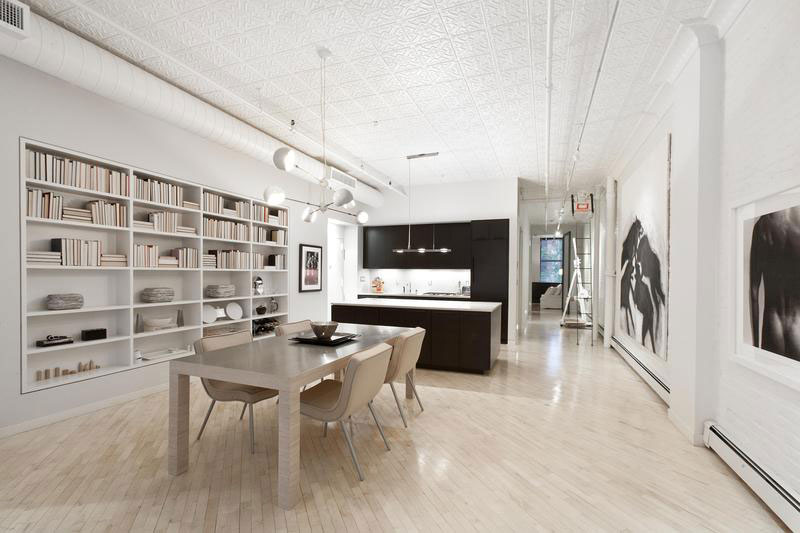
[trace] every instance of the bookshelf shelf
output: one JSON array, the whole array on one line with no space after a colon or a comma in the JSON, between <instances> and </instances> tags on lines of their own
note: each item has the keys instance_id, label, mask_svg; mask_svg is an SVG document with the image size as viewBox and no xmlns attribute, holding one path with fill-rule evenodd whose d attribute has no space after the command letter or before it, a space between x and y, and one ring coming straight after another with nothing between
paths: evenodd
<instances>
[{"instance_id":1,"label":"bookshelf shelf","mask_svg":"<svg viewBox=\"0 0 800 533\"><path fill-rule=\"evenodd\" d=\"M40 224L76 227L101 231L106 231L106 230L127 232L129 228L122 226L115 226L80 222L67 220L62 220L41 218L26 216L26 222L33 224Z\"/></svg>"},{"instance_id":2,"label":"bookshelf shelf","mask_svg":"<svg viewBox=\"0 0 800 533\"><path fill-rule=\"evenodd\" d=\"M116 305L112 306L108 306L86 307L78 309L56 310L49 310L29 311L26 316L31 317L65 315L79 313L104 312L122 310L126 310L131 307L128 305Z\"/></svg>"},{"instance_id":3,"label":"bookshelf shelf","mask_svg":"<svg viewBox=\"0 0 800 533\"><path fill-rule=\"evenodd\" d=\"M196 330L200 328L200 325L192 325L190 326L186 326L159 330L155 331L135 333L133 337L136 338L141 338L150 337L180 332Z\"/></svg>"},{"instance_id":4,"label":"bookshelf shelf","mask_svg":"<svg viewBox=\"0 0 800 533\"><path fill-rule=\"evenodd\" d=\"M42 180L30 179L24 179L25 185L35 188L40 188L68 193L73 193L77 195L82 195L95 198L110 199L124 201L128 201L130 198L126 196L109 193L65 185Z\"/></svg>"},{"instance_id":5,"label":"bookshelf shelf","mask_svg":"<svg viewBox=\"0 0 800 533\"><path fill-rule=\"evenodd\" d=\"M199 268L134 267L135 244L158 244L160 255L170 255L172 248L196 248L199 256L211 249L237 249L243 252L282 256L281 261L289 260L288 245L256 241L265 238L277 238L267 231L256 237L256 226L284 231L285 242L289 243L289 226L253 220L258 217L279 217L281 223L288 220L289 208L270 206L258 199L206 186L33 140L22 138L20 144L20 265L22 270L20 308L22 318L20 392L24 394L157 364L184 355L170 356L149 361L136 360L135 350L158 351L193 342L205 333L214 334L213 327L238 324L238 328L251 328L254 320L270 317L282 323L288 320L289 269L203 269L201 256ZM97 199L118 203L127 208L126 227L103 225L71 220L38 218L27 215L29 188L63 194L66 207ZM78 229L92 232L80 238L100 241L103 254L123 254L128 258L126 266L67 266L49 263L27 263L27 253L49 251L49 239L76 238ZM82 293L88 302L131 302L118 305L100 305L71 310L45 310L41 302L47 295L61 292ZM242 306L248 316L238 320L221 319L211 324L199 324L202 303L251 302ZM35 341L49 335L74 335L82 330L96 328L115 333L130 332L94 341L77 341L71 344L42 348L34 347ZM147 219L152 212L176 213L177 224L196 228L196 234L166 232L133 226L134 219ZM241 240L202 236L204 219L230 221L247 225L249 239ZM137 315L157 317L174 313L182 311L188 325L159 331L134 333ZM271 294L214 299L203 297L208 284L230 283L236 285L236 293L250 293L253 277L263 277L264 288L277 294ZM43 171L51 180L50 171L68 176L67 183L79 183L75 179L114 184L129 193L116 194L36 179ZM37 371L57 368L71 368L92 359L101 368L60 377L36 381ZM169 287L175 289L176 299L169 302L146 303L138 301L141 290L153 287ZM281 296L279 312L262 315L250 315L255 301ZM74 174L76 168L69 160L90 169L89 174ZM140 194L153 198L175 200L178 204L139 199ZM216 208L232 209L244 216L212 212Z\"/></svg>"},{"instance_id":6,"label":"bookshelf shelf","mask_svg":"<svg viewBox=\"0 0 800 533\"><path fill-rule=\"evenodd\" d=\"M130 335L121 335L119 336L113 336L92 341L79 341L68 344L38 348L36 347L28 347L27 352L28 355L32 355L49 352L75 349L98 345L124 341L130 339Z\"/></svg>"},{"instance_id":7,"label":"bookshelf shelf","mask_svg":"<svg viewBox=\"0 0 800 533\"><path fill-rule=\"evenodd\" d=\"M267 334L255 336L253 338L254 341L260 340L268 338L274 337L277 335L274 333L269 333Z\"/></svg>"}]
</instances>

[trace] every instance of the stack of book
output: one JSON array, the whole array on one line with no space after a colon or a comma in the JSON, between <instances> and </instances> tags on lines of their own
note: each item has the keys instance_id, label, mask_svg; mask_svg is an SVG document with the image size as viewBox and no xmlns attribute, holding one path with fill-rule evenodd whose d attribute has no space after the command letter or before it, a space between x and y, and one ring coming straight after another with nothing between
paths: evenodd
<instances>
[{"instance_id":1,"label":"stack of book","mask_svg":"<svg viewBox=\"0 0 800 533\"><path fill-rule=\"evenodd\" d=\"M254 228L255 230L255 241L263 243L272 243L284 246L286 237L286 230L275 230L258 226Z\"/></svg>"},{"instance_id":2,"label":"stack of book","mask_svg":"<svg viewBox=\"0 0 800 533\"><path fill-rule=\"evenodd\" d=\"M186 200L185 200L181 203L184 208L200 210L200 204Z\"/></svg>"},{"instance_id":3,"label":"stack of book","mask_svg":"<svg viewBox=\"0 0 800 533\"><path fill-rule=\"evenodd\" d=\"M127 256L123 254L101 254L100 261L100 266L107 267L127 267Z\"/></svg>"},{"instance_id":4,"label":"stack of book","mask_svg":"<svg viewBox=\"0 0 800 533\"><path fill-rule=\"evenodd\" d=\"M250 253L245 251L235 250L210 250L210 253L216 255L216 268L223 269L249 269L250 260Z\"/></svg>"},{"instance_id":5,"label":"stack of book","mask_svg":"<svg viewBox=\"0 0 800 533\"><path fill-rule=\"evenodd\" d=\"M288 224L288 212L284 209L270 209L269 207L260 205L254 205L254 213L253 220L278 225L282 225L284 226Z\"/></svg>"},{"instance_id":6,"label":"stack of book","mask_svg":"<svg viewBox=\"0 0 800 533\"><path fill-rule=\"evenodd\" d=\"M202 254L202 267L205 269L216 269L217 267L216 256L213 254Z\"/></svg>"},{"instance_id":7,"label":"stack of book","mask_svg":"<svg viewBox=\"0 0 800 533\"><path fill-rule=\"evenodd\" d=\"M64 206L63 211L62 218L65 220L77 221L79 222L92 223L92 215L91 211L87 209L68 207Z\"/></svg>"},{"instance_id":8,"label":"stack of book","mask_svg":"<svg viewBox=\"0 0 800 533\"><path fill-rule=\"evenodd\" d=\"M63 197L50 192L45 192L38 189L27 189L27 216L33 217L60 220L62 219Z\"/></svg>"},{"instance_id":9,"label":"stack of book","mask_svg":"<svg viewBox=\"0 0 800 533\"><path fill-rule=\"evenodd\" d=\"M102 251L102 243L98 240L88 240L69 238L53 238L51 241L51 252L61 252L62 265L67 266L100 266L100 259Z\"/></svg>"},{"instance_id":10,"label":"stack of book","mask_svg":"<svg viewBox=\"0 0 800 533\"><path fill-rule=\"evenodd\" d=\"M162 211L157 212L151 212L148 216L149 220L153 225L153 229L157 231L173 233L177 232L178 222L178 213Z\"/></svg>"},{"instance_id":11,"label":"stack of book","mask_svg":"<svg viewBox=\"0 0 800 533\"><path fill-rule=\"evenodd\" d=\"M179 268L179 261L177 257L169 256L160 256L158 259L158 268Z\"/></svg>"},{"instance_id":12,"label":"stack of book","mask_svg":"<svg viewBox=\"0 0 800 533\"><path fill-rule=\"evenodd\" d=\"M97 165L60 156L26 149L27 173L29 179L42 181L125 196L129 195L129 177L127 173L102 167Z\"/></svg>"},{"instance_id":13,"label":"stack of book","mask_svg":"<svg viewBox=\"0 0 800 533\"><path fill-rule=\"evenodd\" d=\"M209 218L204 218L203 223L204 235L210 237L237 240L247 240L249 237L249 228L247 224Z\"/></svg>"},{"instance_id":14,"label":"stack of book","mask_svg":"<svg viewBox=\"0 0 800 533\"><path fill-rule=\"evenodd\" d=\"M154 230L154 223L150 221L135 220L134 218L133 222L133 226L135 229L139 229Z\"/></svg>"},{"instance_id":15,"label":"stack of book","mask_svg":"<svg viewBox=\"0 0 800 533\"><path fill-rule=\"evenodd\" d=\"M61 252L45 251L27 251L27 263L33 265L41 264L42 265L61 265Z\"/></svg>"},{"instance_id":16,"label":"stack of book","mask_svg":"<svg viewBox=\"0 0 800 533\"><path fill-rule=\"evenodd\" d=\"M141 200L178 206L183 206L183 196L184 192L183 187L150 178L142 178L137 176L135 184L135 198Z\"/></svg>"},{"instance_id":17,"label":"stack of book","mask_svg":"<svg viewBox=\"0 0 800 533\"><path fill-rule=\"evenodd\" d=\"M141 267L154 268L158 266L159 249L158 245L134 244L134 267Z\"/></svg>"},{"instance_id":18,"label":"stack of book","mask_svg":"<svg viewBox=\"0 0 800 533\"><path fill-rule=\"evenodd\" d=\"M185 247L177 248L172 250L172 255L177 261L179 268L198 268L199 264L198 260L199 256L199 253L197 249Z\"/></svg>"},{"instance_id":19,"label":"stack of book","mask_svg":"<svg viewBox=\"0 0 800 533\"><path fill-rule=\"evenodd\" d=\"M95 224L108 225L120 227L127 227L127 206L117 203L111 203L100 200L88 202L87 205L91 214L91 222Z\"/></svg>"}]
</instances>

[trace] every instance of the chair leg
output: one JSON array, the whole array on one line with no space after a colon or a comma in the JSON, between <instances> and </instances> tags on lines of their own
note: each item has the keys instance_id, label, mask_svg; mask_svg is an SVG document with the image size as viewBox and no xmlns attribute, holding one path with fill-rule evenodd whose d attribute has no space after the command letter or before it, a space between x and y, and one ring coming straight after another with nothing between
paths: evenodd
<instances>
[{"instance_id":1,"label":"chair leg","mask_svg":"<svg viewBox=\"0 0 800 533\"><path fill-rule=\"evenodd\" d=\"M348 445L352 460L357 471L360 482L364 480L364 477L359 463L357 459L355 450L352 443L351 438L347 431L344 421L340 420L339 422L340 428L345 437Z\"/></svg>"},{"instance_id":2,"label":"chair leg","mask_svg":"<svg viewBox=\"0 0 800 533\"><path fill-rule=\"evenodd\" d=\"M251 403L248 404L249 412L249 426L251 454L255 453L254 452L254 425L253 404Z\"/></svg>"},{"instance_id":3,"label":"chair leg","mask_svg":"<svg viewBox=\"0 0 800 533\"><path fill-rule=\"evenodd\" d=\"M242 420L248 405L247 403L243 403L243 408L240 415L240 420Z\"/></svg>"},{"instance_id":4,"label":"chair leg","mask_svg":"<svg viewBox=\"0 0 800 533\"><path fill-rule=\"evenodd\" d=\"M412 390L415 397L416 398L422 413L424 410L424 408L421 401L419 396L416 390L413 377L409 376L409 381L411 385Z\"/></svg>"},{"instance_id":5,"label":"chair leg","mask_svg":"<svg viewBox=\"0 0 800 533\"><path fill-rule=\"evenodd\" d=\"M408 428L405 416L403 411L402 406L397 395L394 385L394 383L390 382L390 386L399 411L404 425L404 427Z\"/></svg>"},{"instance_id":6,"label":"chair leg","mask_svg":"<svg viewBox=\"0 0 800 533\"><path fill-rule=\"evenodd\" d=\"M216 401L212 399L211 403L208 410L206 414L200 430L197 437L198 441L201 437L205 428L210 415L215 405Z\"/></svg>"},{"instance_id":7,"label":"chair leg","mask_svg":"<svg viewBox=\"0 0 800 533\"><path fill-rule=\"evenodd\" d=\"M373 407L373 403L371 400L368 404L369 409L371 413L386 447L387 451L391 451L388 441L384 433L383 429L375 412Z\"/></svg>"},{"instance_id":8,"label":"chair leg","mask_svg":"<svg viewBox=\"0 0 800 533\"><path fill-rule=\"evenodd\" d=\"M323 437L326 437L327 435L327 430L328 424L327 422L323 422Z\"/></svg>"}]
</instances>

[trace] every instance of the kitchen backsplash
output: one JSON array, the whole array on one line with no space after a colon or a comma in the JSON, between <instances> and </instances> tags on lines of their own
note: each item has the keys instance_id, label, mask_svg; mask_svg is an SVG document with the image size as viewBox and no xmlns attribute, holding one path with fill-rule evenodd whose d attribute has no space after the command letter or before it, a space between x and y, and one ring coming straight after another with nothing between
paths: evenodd
<instances>
[{"instance_id":1,"label":"kitchen backsplash","mask_svg":"<svg viewBox=\"0 0 800 533\"><path fill-rule=\"evenodd\" d=\"M403 286L412 293L440 292L455 293L460 292L460 287L470 285L470 269L464 269L452 270L432 269L361 269L359 275L359 293L372 293L371 281L379 276L384 282L384 293L403 293Z\"/></svg>"}]
</instances>

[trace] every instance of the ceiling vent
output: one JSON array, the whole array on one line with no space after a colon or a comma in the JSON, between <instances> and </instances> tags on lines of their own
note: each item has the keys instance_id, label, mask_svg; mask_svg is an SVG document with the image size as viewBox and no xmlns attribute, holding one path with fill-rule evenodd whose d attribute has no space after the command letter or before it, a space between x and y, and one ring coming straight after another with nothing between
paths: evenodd
<instances>
[{"instance_id":1,"label":"ceiling vent","mask_svg":"<svg viewBox=\"0 0 800 533\"><path fill-rule=\"evenodd\" d=\"M0 0L0 31L18 39L24 39L28 37L28 31L30 12L30 8L26 5L16 0Z\"/></svg>"},{"instance_id":2,"label":"ceiling vent","mask_svg":"<svg viewBox=\"0 0 800 533\"><path fill-rule=\"evenodd\" d=\"M352 190L356 190L357 181L355 178L333 167L328 167L327 176L333 188L346 187Z\"/></svg>"}]
</instances>

